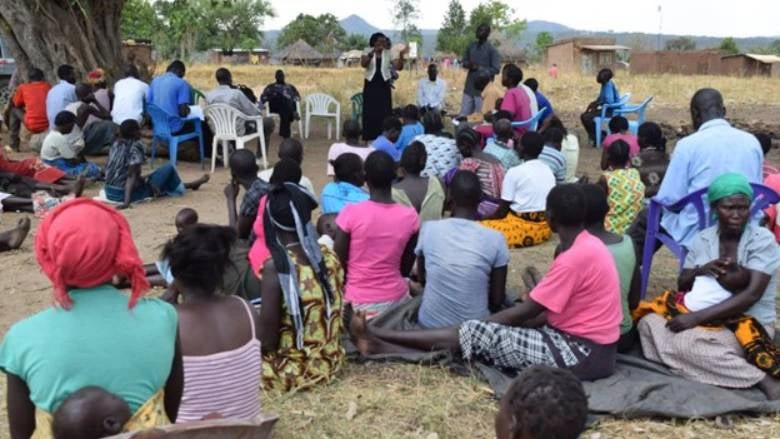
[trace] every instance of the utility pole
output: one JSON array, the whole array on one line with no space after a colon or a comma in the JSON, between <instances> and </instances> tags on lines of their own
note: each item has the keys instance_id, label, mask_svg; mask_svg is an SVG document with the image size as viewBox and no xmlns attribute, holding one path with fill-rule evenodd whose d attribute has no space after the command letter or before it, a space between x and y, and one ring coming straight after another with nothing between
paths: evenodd
<instances>
[{"instance_id":1,"label":"utility pole","mask_svg":"<svg viewBox=\"0 0 780 439\"><path fill-rule=\"evenodd\" d=\"M658 11L659 25L657 39L657 50L660 51L662 50L661 40L662 38L662 7L659 3L658 7Z\"/></svg>"}]
</instances>

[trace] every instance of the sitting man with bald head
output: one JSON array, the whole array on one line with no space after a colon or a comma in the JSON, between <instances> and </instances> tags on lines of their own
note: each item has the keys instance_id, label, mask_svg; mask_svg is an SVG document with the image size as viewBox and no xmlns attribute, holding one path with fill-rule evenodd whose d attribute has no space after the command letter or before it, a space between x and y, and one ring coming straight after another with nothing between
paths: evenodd
<instances>
[{"instance_id":1,"label":"sitting man with bald head","mask_svg":"<svg viewBox=\"0 0 780 439\"><path fill-rule=\"evenodd\" d=\"M693 126L697 131L679 141L674 149L669 165L656 197L662 204L671 205L692 192L709 186L716 177L731 172L742 174L752 183L762 183L763 153L757 138L749 133L735 128L725 119L726 113L722 95L715 89L705 88L697 91L691 101L690 107ZM663 211L661 224L667 233L683 246L687 246L697 231L698 217L695 208L690 205L678 213ZM636 248L641 252L644 244L647 215L640 211L637 222L629 231L636 244Z\"/></svg>"}]
</instances>

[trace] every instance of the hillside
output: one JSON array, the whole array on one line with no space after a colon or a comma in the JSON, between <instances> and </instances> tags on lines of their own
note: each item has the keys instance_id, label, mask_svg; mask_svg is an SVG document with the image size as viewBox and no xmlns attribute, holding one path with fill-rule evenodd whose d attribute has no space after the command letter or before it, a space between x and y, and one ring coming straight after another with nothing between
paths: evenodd
<instances>
[{"instance_id":1,"label":"hillside","mask_svg":"<svg viewBox=\"0 0 780 439\"><path fill-rule=\"evenodd\" d=\"M522 47L533 45L538 33L543 32L550 32L556 40L579 36L612 37L616 39L617 43L631 47L641 47L647 50L653 50L657 48L658 40L658 34L598 32L574 29L557 23L539 20L528 21L526 30L522 35L518 43ZM392 39L397 39L396 30L380 29L372 25L359 16L353 14L339 21L347 33L363 34L367 37L372 33L380 31L386 34ZM736 38L735 40L739 48L744 51L767 46L777 38L767 37L754 37L750 38ZM434 54L438 29L421 29L423 40L422 52L426 55ZM722 39L718 37L698 36L692 36L699 49L718 47ZM264 46L274 49L280 30L265 31ZM661 47L669 40L680 37L680 35L669 35L663 34L661 38Z\"/></svg>"}]
</instances>

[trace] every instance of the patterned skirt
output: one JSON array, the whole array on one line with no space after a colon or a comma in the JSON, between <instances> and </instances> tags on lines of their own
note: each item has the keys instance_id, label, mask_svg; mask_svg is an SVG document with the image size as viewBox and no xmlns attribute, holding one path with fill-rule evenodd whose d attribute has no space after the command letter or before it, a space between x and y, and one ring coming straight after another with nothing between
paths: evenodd
<instances>
[{"instance_id":1,"label":"patterned skirt","mask_svg":"<svg viewBox=\"0 0 780 439\"><path fill-rule=\"evenodd\" d=\"M535 212L517 213L510 211L505 218L497 220L482 220L481 224L502 233L506 239L509 248L528 247L538 245L546 241L551 237L552 233L546 220L545 212Z\"/></svg>"}]
</instances>

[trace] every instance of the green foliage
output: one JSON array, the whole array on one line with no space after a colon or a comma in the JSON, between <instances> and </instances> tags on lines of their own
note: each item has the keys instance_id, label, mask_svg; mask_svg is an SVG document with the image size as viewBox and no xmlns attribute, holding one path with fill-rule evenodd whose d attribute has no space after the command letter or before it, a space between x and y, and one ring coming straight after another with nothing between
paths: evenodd
<instances>
[{"instance_id":1,"label":"green foliage","mask_svg":"<svg viewBox=\"0 0 780 439\"><path fill-rule=\"evenodd\" d=\"M123 9L121 25L123 36L151 39L156 49L165 57L175 57L187 59L196 50L204 50L215 47L228 51L239 48L249 49L258 46L262 40L262 34L259 30L266 18L274 15L269 1L265 0L156 0L128 0Z\"/></svg>"},{"instance_id":2,"label":"green foliage","mask_svg":"<svg viewBox=\"0 0 780 439\"><path fill-rule=\"evenodd\" d=\"M683 36L678 38L672 39L667 41L665 45L665 50L670 51L694 51L696 48L696 44L695 40L689 37Z\"/></svg>"},{"instance_id":3,"label":"green foliage","mask_svg":"<svg viewBox=\"0 0 780 439\"><path fill-rule=\"evenodd\" d=\"M469 18L469 24L467 30L467 34L474 35L478 26L485 23L490 24L493 35L500 33L511 41L517 40L527 26L526 21L514 17L516 11L509 5L499 0L489 0L479 4L475 9L471 11Z\"/></svg>"},{"instance_id":4,"label":"green foliage","mask_svg":"<svg viewBox=\"0 0 780 439\"><path fill-rule=\"evenodd\" d=\"M534 45L530 48L532 49L526 51L527 61L531 63L538 63L542 61L544 57L545 49L555 41L551 33L544 31L537 33Z\"/></svg>"},{"instance_id":5,"label":"green foliage","mask_svg":"<svg viewBox=\"0 0 780 439\"><path fill-rule=\"evenodd\" d=\"M422 35L415 23L419 18L419 12L417 0L396 0L393 11L393 21L396 26L400 28L400 39L404 42L409 42L413 41L418 42L420 46L422 42Z\"/></svg>"},{"instance_id":6,"label":"green foliage","mask_svg":"<svg viewBox=\"0 0 780 439\"><path fill-rule=\"evenodd\" d=\"M368 45L368 37L361 34L352 33L347 36L344 41L341 48L344 50L361 50L365 49Z\"/></svg>"},{"instance_id":7,"label":"green foliage","mask_svg":"<svg viewBox=\"0 0 780 439\"><path fill-rule=\"evenodd\" d=\"M343 46L347 37L346 32L341 26L337 18L333 14L327 13L316 17L306 14L300 14L283 28L278 38L277 43L278 48L284 48L296 42L297 40L302 39L315 49L327 52L332 52Z\"/></svg>"},{"instance_id":8,"label":"green foliage","mask_svg":"<svg viewBox=\"0 0 780 439\"><path fill-rule=\"evenodd\" d=\"M739 53L739 49L735 41L732 37L728 37L723 39L719 47L721 54L726 55L734 55Z\"/></svg>"},{"instance_id":9,"label":"green foliage","mask_svg":"<svg viewBox=\"0 0 780 439\"><path fill-rule=\"evenodd\" d=\"M463 53L468 45L470 38L466 33L467 27L466 14L459 0L451 0L441 28L437 35L436 50L444 52L452 52L458 54Z\"/></svg>"}]
</instances>

